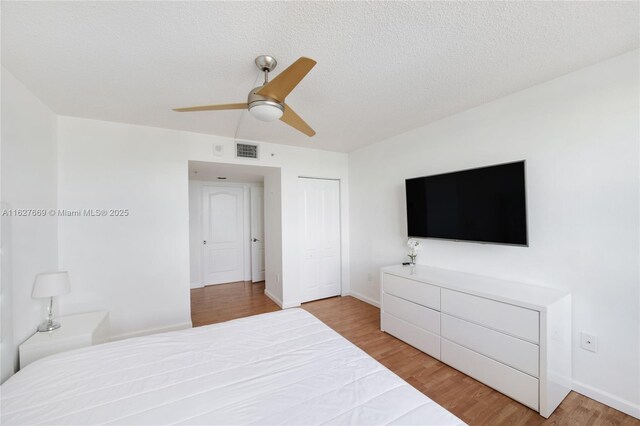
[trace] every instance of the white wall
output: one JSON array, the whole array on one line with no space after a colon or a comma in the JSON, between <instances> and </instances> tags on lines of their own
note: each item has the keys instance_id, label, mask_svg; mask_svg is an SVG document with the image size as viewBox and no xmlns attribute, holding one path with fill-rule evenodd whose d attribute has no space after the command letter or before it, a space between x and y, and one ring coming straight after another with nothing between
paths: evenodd
<instances>
[{"instance_id":1,"label":"white wall","mask_svg":"<svg viewBox=\"0 0 640 426\"><path fill-rule=\"evenodd\" d=\"M418 263L554 287L569 287L573 292L573 370L576 390L639 416L640 391L639 194L639 53L635 51L442 120L352 153L349 158L351 223L351 290L376 302L379 298L378 267L405 260L406 227L404 179L523 159L527 160L528 221L530 244L529 248L424 239ZM579 348L579 331L597 334L600 349L595 354Z\"/></svg>"},{"instance_id":2,"label":"white wall","mask_svg":"<svg viewBox=\"0 0 640 426\"><path fill-rule=\"evenodd\" d=\"M336 179L340 179L341 197L341 220L342 242L341 258L342 262L342 294L350 294L349 269L349 205L348 162L346 154L267 143L260 143L261 160L234 158L234 143L232 139L186 132L181 132L183 143L189 146L189 160L270 166L280 168L282 229L282 272L273 271L267 274L266 288L273 295L270 288L275 289L281 281L282 295L279 299L285 307L300 305L299 276L298 217L297 213L298 181L299 176ZM213 154L213 144L224 145L224 155L220 157ZM269 179L265 176L265 200L270 193ZM269 264L269 252L275 253L267 247L267 264ZM269 208L265 206L265 215L268 215ZM309 146L313 147L313 140L309 139Z\"/></svg>"},{"instance_id":3,"label":"white wall","mask_svg":"<svg viewBox=\"0 0 640 426\"><path fill-rule=\"evenodd\" d=\"M347 154L261 143L262 160L235 159L232 139L170 130L68 117L58 117L59 171L59 208L70 209L94 208L99 209L123 208L131 211L130 217L60 217L60 261L63 268L70 270L75 286L73 293L64 299L62 312L75 312L101 308L110 309L113 335L120 337L155 330L179 328L190 325L189 287L190 283L188 207L189 203L188 160L272 166L281 168L282 188L273 188L278 179L265 177L265 192L276 191L272 199L280 201L280 206L265 207L265 216L274 221L273 213L281 209L282 259L267 245L267 262L270 268L266 288L287 307L299 305L297 231L297 176L301 175L341 179L343 186L343 290L348 293ZM213 156L213 143L226 145L225 156Z\"/></svg>"},{"instance_id":4,"label":"white wall","mask_svg":"<svg viewBox=\"0 0 640 426\"><path fill-rule=\"evenodd\" d=\"M269 172L265 174L264 181L264 226L265 248L265 294L282 306L283 295L282 278L282 250L283 246L282 237L282 193L281 172L280 168L271 168Z\"/></svg>"},{"instance_id":5,"label":"white wall","mask_svg":"<svg viewBox=\"0 0 640 426\"><path fill-rule=\"evenodd\" d=\"M1 79L1 120L2 124L1 139L1 209L47 209L56 208L56 115L3 67ZM32 287L36 273L58 270L58 254L57 220L55 216L37 217L13 217L3 216L2 221L2 289L2 344L2 381L12 374L17 362L17 346L35 332L38 324L44 319L44 301L30 298Z\"/></svg>"},{"instance_id":6,"label":"white wall","mask_svg":"<svg viewBox=\"0 0 640 426\"><path fill-rule=\"evenodd\" d=\"M202 287L203 283L201 278L202 274L201 255L201 224L202 220L201 193L201 187L198 181L193 180L189 180L189 247L190 269L190 287L195 288Z\"/></svg>"},{"instance_id":7,"label":"white wall","mask_svg":"<svg viewBox=\"0 0 640 426\"><path fill-rule=\"evenodd\" d=\"M202 265L202 242L203 238L202 231L202 189L207 186L238 187L243 188L243 196L244 200L243 207L243 224L244 230L243 251L243 280L248 282L252 280L251 259L251 192L252 188L263 188L263 183L244 183L229 181L203 181L193 179L189 181L189 217L190 239L190 274L191 288L197 288L209 284L203 282Z\"/></svg>"},{"instance_id":8,"label":"white wall","mask_svg":"<svg viewBox=\"0 0 640 426\"><path fill-rule=\"evenodd\" d=\"M187 147L179 142L175 131L59 116L58 125L59 168L59 209L129 209L130 215L126 217L59 217L60 266L70 271L74 291L61 302L63 312L70 313L104 308L110 311L112 333L115 338L151 331L190 327L188 189Z\"/></svg>"}]
</instances>

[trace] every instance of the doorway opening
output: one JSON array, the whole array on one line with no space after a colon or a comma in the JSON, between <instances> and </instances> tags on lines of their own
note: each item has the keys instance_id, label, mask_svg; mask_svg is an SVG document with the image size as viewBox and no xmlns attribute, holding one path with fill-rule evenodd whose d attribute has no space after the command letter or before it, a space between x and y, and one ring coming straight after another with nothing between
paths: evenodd
<instances>
[{"instance_id":1,"label":"doorway opening","mask_svg":"<svg viewBox=\"0 0 640 426\"><path fill-rule=\"evenodd\" d=\"M189 209L190 265L191 288L196 289L209 286L243 282L256 284L264 288L270 272L279 276L281 267L277 260L281 258L280 253L269 253L280 248L279 224L280 220L280 169L272 167L189 161Z\"/></svg>"}]
</instances>

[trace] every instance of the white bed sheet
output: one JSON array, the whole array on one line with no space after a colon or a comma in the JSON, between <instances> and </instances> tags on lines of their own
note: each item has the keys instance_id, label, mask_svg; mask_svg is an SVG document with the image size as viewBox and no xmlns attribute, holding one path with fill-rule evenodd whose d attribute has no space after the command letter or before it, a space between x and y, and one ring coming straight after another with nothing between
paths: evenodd
<instances>
[{"instance_id":1,"label":"white bed sheet","mask_svg":"<svg viewBox=\"0 0 640 426\"><path fill-rule=\"evenodd\" d=\"M129 339L58 354L33 363L1 385L1 425L22 424L124 424L128 425L197 424L313 425L318 424L346 424L463 425L460 420L412 387L303 309L291 309L198 328Z\"/></svg>"}]
</instances>

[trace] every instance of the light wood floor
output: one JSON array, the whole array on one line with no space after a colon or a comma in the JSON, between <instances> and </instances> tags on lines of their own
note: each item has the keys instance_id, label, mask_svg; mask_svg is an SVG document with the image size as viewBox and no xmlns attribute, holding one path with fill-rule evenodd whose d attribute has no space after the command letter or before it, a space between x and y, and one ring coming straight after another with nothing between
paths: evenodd
<instances>
[{"instance_id":1,"label":"light wood floor","mask_svg":"<svg viewBox=\"0 0 640 426\"><path fill-rule=\"evenodd\" d=\"M395 338L379 330L379 309L352 297L336 297L303 304L302 308L307 310L416 388L470 425L640 425L640 421L572 391L549 419L544 419L535 412ZM247 316L279 310L278 306L264 295L264 283L237 282L191 290L192 319L194 327Z\"/></svg>"},{"instance_id":2,"label":"light wood floor","mask_svg":"<svg viewBox=\"0 0 640 426\"><path fill-rule=\"evenodd\" d=\"M244 317L280 310L280 308L264 294L264 282L252 284L250 281L208 286L191 290L191 312L192 322L194 327L221 322Z\"/></svg>"}]
</instances>

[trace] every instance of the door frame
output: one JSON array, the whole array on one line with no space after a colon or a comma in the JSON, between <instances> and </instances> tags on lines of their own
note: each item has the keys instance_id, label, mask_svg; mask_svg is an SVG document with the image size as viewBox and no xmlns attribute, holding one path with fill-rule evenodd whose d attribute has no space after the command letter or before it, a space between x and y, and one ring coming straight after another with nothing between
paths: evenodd
<instances>
[{"instance_id":1,"label":"door frame","mask_svg":"<svg viewBox=\"0 0 640 426\"><path fill-rule=\"evenodd\" d=\"M204 241L204 223L206 219L203 214L204 212L205 190L212 187L221 188L227 188L231 187L235 188L239 188L243 190L242 234L241 238L242 256L243 261L242 268L242 275L243 281L246 280L245 272L245 266L246 252L245 241L247 233L245 219L247 188L243 184L233 183L232 182L228 183L205 182L201 185L200 192L200 201L201 218L200 229L200 247L201 269L200 274L203 287L211 285L218 285L226 283L209 284L205 283L206 272L206 264L205 260L206 256L204 244L201 243Z\"/></svg>"},{"instance_id":2,"label":"door frame","mask_svg":"<svg viewBox=\"0 0 640 426\"><path fill-rule=\"evenodd\" d=\"M319 180L338 181L338 205L339 219L338 223L339 237L339 268L340 292L339 296L342 296L344 291L343 270L343 236L342 205L342 179L336 178L317 177L305 175L299 175L297 183L299 183L301 179L310 179ZM298 265L302 265L302 253L299 251L298 258ZM301 233L298 239L298 244L302 247L302 238ZM302 299L302 289L300 289L298 301ZM301 274L299 270L297 274ZM301 303L307 303L306 301Z\"/></svg>"},{"instance_id":3,"label":"door frame","mask_svg":"<svg viewBox=\"0 0 640 426\"><path fill-rule=\"evenodd\" d=\"M249 236L248 234L249 242L249 280L253 283L264 281L266 280L266 244L264 235L265 233L265 222L264 218L265 214L264 203L264 186L253 185L248 187L249 193L248 202L249 200ZM263 265L265 269L262 274L256 274L262 279L257 279L254 275L254 263L256 260L254 256L254 247L255 243L253 240L254 236L254 195L257 189L259 189L261 193L262 203L261 209L262 229L262 234L260 243L262 243L262 257Z\"/></svg>"}]
</instances>

